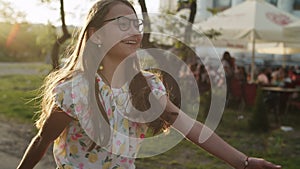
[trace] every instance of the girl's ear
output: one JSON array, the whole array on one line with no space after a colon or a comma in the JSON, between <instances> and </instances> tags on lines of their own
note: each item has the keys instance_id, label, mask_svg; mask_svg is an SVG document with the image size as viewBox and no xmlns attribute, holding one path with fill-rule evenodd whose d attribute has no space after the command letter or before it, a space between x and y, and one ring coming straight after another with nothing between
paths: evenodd
<instances>
[{"instance_id":1,"label":"girl's ear","mask_svg":"<svg viewBox=\"0 0 300 169\"><path fill-rule=\"evenodd\" d=\"M100 36L96 34L97 29L93 27L89 27L91 28L88 28L88 34L89 40L90 40L94 43L99 45L103 44L102 43L100 39Z\"/></svg>"}]
</instances>

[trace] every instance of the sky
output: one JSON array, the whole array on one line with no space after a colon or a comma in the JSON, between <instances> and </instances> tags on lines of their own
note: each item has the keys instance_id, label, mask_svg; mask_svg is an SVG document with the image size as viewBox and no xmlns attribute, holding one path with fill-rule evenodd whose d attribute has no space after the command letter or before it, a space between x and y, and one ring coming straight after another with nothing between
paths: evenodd
<instances>
[{"instance_id":1,"label":"sky","mask_svg":"<svg viewBox=\"0 0 300 169\"><path fill-rule=\"evenodd\" d=\"M60 16L59 9L60 5L58 0L52 0L56 3L46 4L41 2L41 0L3 0L8 1L14 6L16 10L25 12L27 17L26 16L26 21L34 23L46 23L49 21L55 25L60 25ZM89 9L95 1L85 0L64 0L65 5L66 19L66 24L68 25L72 24L73 25L82 25L85 16ZM149 13L154 13L158 12L159 4L159 0L145 0L147 7ZM137 11L140 11L138 3L136 3L135 7Z\"/></svg>"}]
</instances>

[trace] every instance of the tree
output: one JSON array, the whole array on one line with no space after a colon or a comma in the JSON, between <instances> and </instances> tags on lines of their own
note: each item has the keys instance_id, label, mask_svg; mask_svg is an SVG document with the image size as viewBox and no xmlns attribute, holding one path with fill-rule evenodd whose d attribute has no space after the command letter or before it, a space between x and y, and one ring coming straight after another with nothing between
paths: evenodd
<instances>
[{"instance_id":1,"label":"tree","mask_svg":"<svg viewBox=\"0 0 300 169\"><path fill-rule=\"evenodd\" d=\"M185 6L187 6L189 7L191 12L190 13L188 21L190 24L187 25L185 31L185 40L188 41L189 41L191 34L190 34L192 27L192 25L194 22L197 10L197 4L196 0L191 0L187 2L189 4ZM149 30L151 30L150 19L148 15L148 12L145 0L140 0L138 1L141 7L143 13L143 17L145 22L144 28L145 26L145 30L148 30L147 32L151 32ZM154 42L150 42L150 33L144 33L142 44L143 48L147 48L156 47L159 45L152 43ZM180 3L182 2L179 0L179 4L179 5L178 9L182 9L182 5L180 5L181 4L185 4L184 3ZM170 48L172 47L171 45Z\"/></svg>"},{"instance_id":2,"label":"tree","mask_svg":"<svg viewBox=\"0 0 300 169\"><path fill-rule=\"evenodd\" d=\"M170 98L172 102L176 105L180 107L180 90L178 85L172 76L171 76L166 72L160 70L156 70L159 71L162 76L163 81L166 87L170 94ZM150 48L157 47L164 48L166 47L161 45L159 46L154 43L150 42L150 35L151 29L150 20L147 9L146 5L145 0L140 0L138 1L141 7L143 14L143 18L145 22L144 29L145 29L147 33L144 33L142 43L142 47L145 48ZM191 34L192 25L194 22L195 17L196 13L196 6L197 8L196 0L191 0L190 5L190 13L189 20L188 20L190 24L187 24L185 31L185 41L189 42ZM188 56L193 52L188 46L184 45L181 51L182 52L189 52ZM156 54L151 52L154 50L149 50L148 53L152 56ZM160 64L162 63L158 63L156 64ZM168 47L171 48L172 46Z\"/></svg>"},{"instance_id":3,"label":"tree","mask_svg":"<svg viewBox=\"0 0 300 169\"><path fill-rule=\"evenodd\" d=\"M63 35L56 40L53 45L51 52L52 66L53 70L55 70L59 68L59 51L62 44L66 42L70 37L71 39L71 35L68 30L66 25L65 18L64 4L64 0L60 0L60 8L61 24L62 24L61 27L63 34ZM51 2L51 0L42 0L42 2Z\"/></svg>"},{"instance_id":4,"label":"tree","mask_svg":"<svg viewBox=\"0 0 300 169\"><path fill-rule=\"evenodd\" d=\"M190 3L190 13L188 21L190 24L187 25L185 31L185 41L189 42L191 37L190 37L191 35L192 25L194 22L197 10L197 5L196 0L191 0Z\"/></svg>"},{"instance_id":5,"label":"tree","mask_svg":"<svg viewBox=\"0 0 300 169\"><path fill-rule=\"evenodd\" d=\"M194 22L197 10L197 4L196 0L178 0L178 7L177 11L179 11L185 8L189 8L190 9L190 13L188 18L187 19L188 23L189 24L185 25L184 38L184 43L185 41L188 45L191 39L192 27L192 25ZM196 56L195 55L195 54L191 49L190 47L186 45L181 43L182 42L177 42L178 44L176 45L178 49L176 50L179 52L178 54L181 58L183 61L187 62L187 59L189 58L193 59L192 60L195 58L190 58Z\"/></svg>"},{"instance_id":6,"label":"tree","mask_svg":"<svg viewBox=\"0 0 300 169\"><path fill-rule=\"evenodd\" d=\"M142 13L143 13L144 25L144 29L149 31L146 32L150 32L151 28L150 21L147 8L146 5L145 0L140 0L138 1L141 7ZM143 48L150 48L154 46L153 43L150 42L150 33L144 33L142 43Z\"/></svg>"},{"instance_id":7,"label":"tree","mask_svg":"<svg viewBox=\"0 0 300 169\"><path fill-rule=\"evenodd\" d=\"M5 2L1 0L0 1L0 20L3 22L11 23L12 24L25 22L26 14L24 12L15 10L12 6L11 3L12 2Z\"/></svg>"},{"instance_id":8,"label":"tree","mask_svg":"<svg viewBox=\"0 0 300 169\"><path fill-rule=\"evenodd\" d=\"M185 42L189 43L191 38L192 25L194 22L197 10L197 5L196 0L190 0L190 6L189 4L190 12L189 18L188 20L189 24L186 26L185 31L185 38L184 36ZM191 48L185 45L183 48L183 52L185 52L187 57L191 57L195 56L194 52L190 49Z\"/></svg>"},{"instance_id":9,"label":"tree","mask_svg":"<svg viewBox=\"0 0 300 169\"><path fill-rule=\"evenodd\" d=\"M38 31L40 35L36 36L36 45L39 50L40 56L46 56L46 62L48 63L52 62L49 60L51 59L50 57L51 53L50 52L53 47L53 45L57 38L56 35L56 27L52 25L52 24L48 22L48 24L43 26L43 30Z\"/></svg>"}]
</instances>

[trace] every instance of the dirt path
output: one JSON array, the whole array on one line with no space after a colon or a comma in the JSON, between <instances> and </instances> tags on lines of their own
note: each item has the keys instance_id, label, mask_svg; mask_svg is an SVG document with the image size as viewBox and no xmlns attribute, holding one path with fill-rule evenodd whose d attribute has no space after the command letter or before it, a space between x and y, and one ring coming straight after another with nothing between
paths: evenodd
<instances>
[{"instance_id":1,"label":"dirt path","mask_svg":"<svg viewBox=\"0 0 300 169\"><path fill-rule=\"evenodd\" d=\"M0 117L0 162L1 160L0 167L2 169L15 169L21 159L24 152L32 137L34 136L35 132L34 127L30 124L22 123L18 123L14 120L5 118L4 117ZM36 169L51 169L55 168L55 165L50 148L46 155L43 158L40 162L35 168Z\"/></svg>"},{"instance_id":2,"label":"dirt path","mask_svg":"<svg viewBox=\"0 0 300 169\"><path fill-rule=\"evenodd\" d=\"M7 119L6 117L0 116L0 161L1 161L0 165L0 169L15 169L22 157L31 139L35 134L35 129L33 124L27 124L23 122L18 124L15 119ZM4 75L8 75L21 74L25 75L32 74L38 74L42 73L46 69L41 69L44 63L6 63L0 62L0 78ZM55 165L52 154L51 147L47 153L40 162L34 169L51 169L55 168Z\"/></svg>"}]
</instances>

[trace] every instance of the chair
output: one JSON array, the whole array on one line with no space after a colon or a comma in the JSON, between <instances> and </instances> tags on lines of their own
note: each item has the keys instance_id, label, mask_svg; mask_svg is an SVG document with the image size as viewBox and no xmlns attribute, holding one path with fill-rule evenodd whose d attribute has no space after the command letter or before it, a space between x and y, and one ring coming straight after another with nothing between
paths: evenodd
<instances>
[{"instance_id":1,"label":"chair","mask_svg":"<svg viewBox=\"0 0 300 169\"><path fill-rule=\"evenodd\" d=\"M295 88L296 87L296 83L295 82L287 83L288 82L284 83L284 87L287 88Z\"/></svg>"},{"instance_id":2,"label":"chair","mask_svg":"<svg viewBox=\"0 0 300 169\"><path fill-rule=\"evenodd\" d=\"M234 101L234 103L236 103L240 104L243 99L243 89L242 82L239 80L235 78L233 78L232 80L231 78L229 89L229 102Z\"/></svg>"},{"instance_id":3,"label":"chair","mask_svg":"<svg viewBox=\"0 0 300 169\"><path fill-rule=\"evenodd\" d=\"M256 94L257 90L257 86L256 84L252 84L246 83L243 88L244 100L246 106L254 106L255 104Z\"/></svg>"},{"instance_id":4,"label":"chair","mask_svg":"<svg viewBox=\"0 0 300 169\"><path fill-rule=\"evenodd\" d=\"M299 109L300 111L300 102L299 98L294 98L294 99L290 96L287 102L286 109L285 110L285 114L287 114L290 108L290 107Z\"/></svg>"},{"instance_id":5,"label":"chair","mask_svg":"<svg viewBox=\"0 0 300 169\"><path fill-rule=\"evenodd\" d=\"M296 80L294 82L295 86L300 86L300 74L297 74L296 76Z\"/></svg>"}]
</instances>

